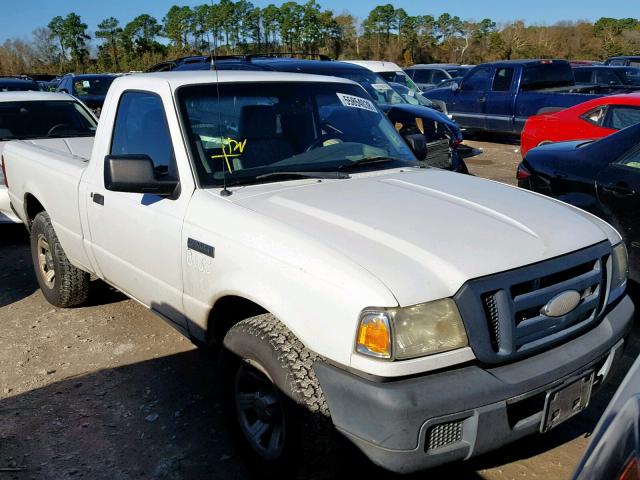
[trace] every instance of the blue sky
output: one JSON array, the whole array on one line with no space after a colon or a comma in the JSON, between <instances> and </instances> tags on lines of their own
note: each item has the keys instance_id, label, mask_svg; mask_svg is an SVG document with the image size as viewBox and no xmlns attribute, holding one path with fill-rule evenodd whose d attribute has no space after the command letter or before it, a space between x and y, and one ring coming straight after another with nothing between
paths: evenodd
<instances>
[{"instance_id":1,"label":"blue sky","mask_svg":"<svg viewBox=\"0 0 640 480\"><path fill-rule=\"evenodd\" d=\"M525 19L528 23L551 24L561 20L576 20L580 19L593 20L605 16L618 18L638 16L637 2L632 1L608 3L601 0L528 0L517 2L510 0L396 0L390 2L397 8L403 7L409 14L430 14L436 16L446 11L465 19L480 19L488 17L500 22L517 19ZM45 26L54 15L64 15L73 11L79 14L92 32L101 20L110 16L116 16L124 24L140 13L148 13L160 19L172 4L193 5L203 4L202 0L38 0L29 0L21 2L2 0L0 5L5 4L0 19L0 40L12 37L27 39L31 31L40 26ZM321 5L338 13L346 9L359 18L363 18L373 6L389 1L360 0L348 2L341 0L318 0ZM279 0L274 1L252 0L255 5L264 6L270 3L281 4Z\"/></svg>"}]
</instances>

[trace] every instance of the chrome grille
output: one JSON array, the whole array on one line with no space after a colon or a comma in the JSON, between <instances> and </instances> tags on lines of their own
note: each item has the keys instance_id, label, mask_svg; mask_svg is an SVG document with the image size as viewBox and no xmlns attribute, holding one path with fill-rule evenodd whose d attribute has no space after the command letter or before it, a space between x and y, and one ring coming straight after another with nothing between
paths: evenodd
<instances>
[{"instance_id":1,"label":"chrome grille","mask_svg":"<svg viewBox=\"0 0 640 480\"><path fill-rule=\"evenodd\" d=\"M471 281L464 285L455 298L468 331L472 348L481 361L492 363L514 359L551 346L596 324L606 295L606 264L611 248L608 241L583 250L525 267ZM559 318L542 315L541 310L554 296L575 289L580 295L579 304L572 310Z\"/></svg>"},{"instance_id":2,"label":"chrome grille","mask_svg":"<svg viewBox=\"0 0 640 480\"><path fill-rule=\"evenodd\" d=\"M434 426L428 431L426 445L426 451L433 450L457 443L462 440L463 426L463 420L458 421L439 424Z\"/></svg>"},{"instance_id":3,"label":"chrome grille","mask_svg":"<svg viewBox=\"0 0 640 480\"><path fill-rule=\"evenodd\" d=\"M452 165L451 153L448 139L438 140L427 144L427 154L424 162L430 166L445 169L449 169Z\"/></svg>"}]
</instances>

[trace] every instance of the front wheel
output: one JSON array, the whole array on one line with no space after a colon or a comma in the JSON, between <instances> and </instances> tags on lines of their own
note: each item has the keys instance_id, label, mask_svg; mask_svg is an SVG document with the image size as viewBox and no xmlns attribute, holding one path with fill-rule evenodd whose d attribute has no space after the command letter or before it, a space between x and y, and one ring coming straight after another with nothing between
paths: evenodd
<instances>
[{"instance_id":1,"label":"front wheel","mask_svg":"<svg viewBox=\"0 0 640 480\"><path fill-rule=\"evenodd\" d=\"M251 465L268 478L278 475L288 478L326 478L332 475L336 466L335 449L336 436L324 396L313 369L313 364L316 359L289 330L272 315L264 314L240 322L231 328L224 340L224 346L221 356L221 372L225 411L230 430L234 439Z\"/></svg>"},{"instance_id":2,"label":"front wheel","mask_svg":"<svg viewBox=\"0 0 640 480\"><path fill-rule=\"evenodd\" d=\"M71 307L79 305L86 301L89 293L90 275L74 266L69 261L57 237L49 216L46 212L41 212L34 219L31 227L30 238L32 257L36 277L43 294L48 302L58 307Z\"/></svg>"}]
</instances>

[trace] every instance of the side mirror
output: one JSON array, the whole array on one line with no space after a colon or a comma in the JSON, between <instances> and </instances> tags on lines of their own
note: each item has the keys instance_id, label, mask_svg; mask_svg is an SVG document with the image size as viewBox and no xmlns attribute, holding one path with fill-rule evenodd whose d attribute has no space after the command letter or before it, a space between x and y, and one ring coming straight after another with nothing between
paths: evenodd
<instances>
[{"instance_id":1,"label":"side mirror","mask_svg":"<svg viewBox=\"0 0 640 480\"><path fill-rule=\"evenodd\" d=\"M460 87L457 82L453 82L450 87L453 92L457 92L460 88Z\"/></svg>"},{"instance_id":2,"label":"side mirror","mask_svg":"<svg viewBox=\"0 0 640 480\"><path fill-rule=\"evenodd\" d=\"M408 145L413 152L416 157L419 161L423 161L426 159L428 151L426 139L424 135L420 134L409 134L403 136Z\"/></svg>"},{"instance_id":3,"label":"side mirror","mask_svg":"<svg viewBox=\"0 0 640 480\"><path fill-rule=\"evenodd\" d=\"M105 157L104 172L104 180L105 188L110 191L137 193L147 193L161 195L165 196L173 194L178 186L179 180L158 178L159 176L154 167L153 161L148 155L128 154L126 155L109 155Z\"/></svg>"}]
</instances>

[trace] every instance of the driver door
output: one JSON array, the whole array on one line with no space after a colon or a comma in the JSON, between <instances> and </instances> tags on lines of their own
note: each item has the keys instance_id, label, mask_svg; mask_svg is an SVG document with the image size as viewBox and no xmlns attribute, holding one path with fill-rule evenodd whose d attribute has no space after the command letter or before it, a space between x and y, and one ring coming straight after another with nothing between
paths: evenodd
<instances>
[{"instance_id":1,"label":"driver door","mask_svg":"<svg viewBox=\"0 0 640 480\"><path fill-rule=\"evenodd\" d=\"M486 125L485 114L485 108L487 93L489 89L491 73L491 67L485 66L481 66L474 69L465 77L459 89L454 92L449 113L453 114L454 119L461 127L473 129L484 129Z\"/></svg>"},{"instance_id":2,"label":"driver door","mask_svg":"<svg viewBox=\"0 0 640 480\"><path fill-rule=\"evenodd\" d=\"M623 237L628 248L630 265L639 265L640 259L640 218L638 214L640 207L640 147L637 147L630 152L626 154L619 160L606 167L599 175L596 182L597 193L605 219L615 227Z\"/></svg>"},{"instance_id":3,"label":"driver door","mask_svg":"<svg viewBox=\"0 0 640 480\"><path fill-rule=\"evenodd\" d=\"M185 324L182 314L182 234L183 222L190 198L189 182L182 182L172 196L166 197L150 194L108 191L104 185L104 163L88 180L84 190L87 200L87 214L93 254L99 271L104 279L140 302L179 324ZM179 175L173 147L172 137L161 97L153 93L138 91L127 91L122 94L118 105L108 155L144 154L150 156L157 174L173 179L179 179L187 175ZM182 140L174 135L177 145L181 145Z\"/></svg>"}]
</instances>

